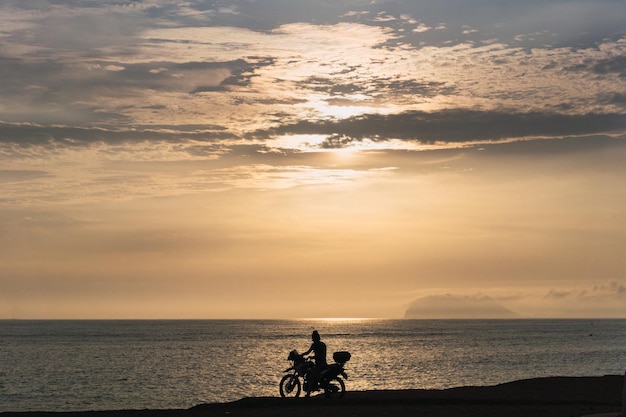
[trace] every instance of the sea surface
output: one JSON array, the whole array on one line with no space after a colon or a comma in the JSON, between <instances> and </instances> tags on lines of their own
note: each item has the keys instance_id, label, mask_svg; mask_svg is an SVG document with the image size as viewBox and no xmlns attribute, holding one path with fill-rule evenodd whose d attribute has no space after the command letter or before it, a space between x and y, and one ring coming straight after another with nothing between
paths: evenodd
<instances>
[{"instance_id":1,"label":"sea surface","mask_svg":"<svg viewBox=\"0 0 626 417\"><path fill-rule=\"evenodd\" d=\"M520 379L551 376L588 376L623 375L626 368L626 320L368 320L304 320L100 321L46 321L0 320L0 411L77 411L86 410L188 408L201 403L230 401L253 396L278 396L278 383L288 365L287 356L291 349L305 350L310 346L310 332L317 328L328 347L330 361L333 351L348 350L353 358L345 365L349 376L346 387L350 390L432 388L437 389L468 385L492 385Z\"/></svg>"}]
</instances>

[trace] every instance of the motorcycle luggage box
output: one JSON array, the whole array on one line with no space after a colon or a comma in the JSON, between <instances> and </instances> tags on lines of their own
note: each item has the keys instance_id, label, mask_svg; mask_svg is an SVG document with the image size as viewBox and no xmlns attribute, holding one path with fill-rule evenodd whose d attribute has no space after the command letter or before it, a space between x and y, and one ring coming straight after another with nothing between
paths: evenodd
<instances>
[{"instance_id":1,"label":"motorcycle luggage box","mask_svg":"<svg viewBox=\"0 0 626 417\"><path fill-rule=\"evenodd\" d=\"M335 362L340 363L344 363L350 360L351 356L350 352L344 351L340 351L338 352L334 352L333 354L333 358Z\"/></svg>"}]
</instances>

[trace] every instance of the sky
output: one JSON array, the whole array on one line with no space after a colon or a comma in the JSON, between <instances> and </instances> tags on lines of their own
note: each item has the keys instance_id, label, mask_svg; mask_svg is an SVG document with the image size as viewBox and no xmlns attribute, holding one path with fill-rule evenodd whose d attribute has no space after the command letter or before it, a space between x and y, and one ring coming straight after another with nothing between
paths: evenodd
<instances>
[{"instance_id":1,"label":"sky","mask_svg":"<svg viewBox=\"0 0 626 417\"><path fill-rule=\"evenodd\" d=\"M620 0L402 0L230 0L0 0L0 317L6 319L404 317L626 318L626 3Z\"/></svg>"}]
</instances>

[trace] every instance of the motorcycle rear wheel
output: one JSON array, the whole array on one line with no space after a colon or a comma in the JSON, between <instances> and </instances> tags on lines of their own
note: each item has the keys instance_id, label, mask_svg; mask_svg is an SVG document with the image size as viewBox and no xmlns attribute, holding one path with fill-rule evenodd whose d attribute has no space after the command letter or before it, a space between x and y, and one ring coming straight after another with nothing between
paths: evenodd
<instances>
[{"instance_id":1,"label":"motorcycle rear wheel","mask_svg":"<svg viewBox=\"0 0 626 417\"><path fill-rule=\"evenodd\" d=\"M333 377L326 383L324 388L325 394L327 398L339 399L344 397L346 391L344 382L341 378L337 377Z\"/></svg>"},{"instance_id":2,"label":"motorcycle rear wheel","mask_svg":"<svg viewBox=\"0 0 626 417\"><path fill-rule=\"evenodd\" d=\"M280 382L279 387L281 397L299 397L301 390L301 384L299 378L294 375L291 374L283 376Z\"/></svg>"}]
</instances>

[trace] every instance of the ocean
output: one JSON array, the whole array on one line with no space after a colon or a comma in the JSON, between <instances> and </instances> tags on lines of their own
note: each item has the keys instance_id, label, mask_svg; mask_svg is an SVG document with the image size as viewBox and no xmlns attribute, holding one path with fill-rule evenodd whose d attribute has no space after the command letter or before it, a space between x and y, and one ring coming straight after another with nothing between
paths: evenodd
<instances>
[{"instance_id":1,"label":"ocean","mask_svg":"<svg viewBox=\"0 0 626 417\"><path fill-rule=\"evenodd\" d=\"M305 350L309 347L311 330L317 329L328 347L329 361L334 351L348 350L353 358L345 365L350 378L346 382L347 390L432 388L437 389L468 385L492 385L521 379L551 376L588 376L623 375L626 368L626 320L401 320L353 319L349 320L308 320L50 321L0 320L0 411L71 411L94 410L186 408L203 403L230 401L253 396L278 396L278 383L288 365L287 356L291 349Z\"/></svg>"}]
</instances>

